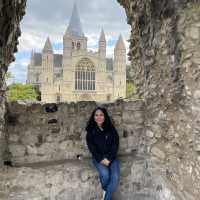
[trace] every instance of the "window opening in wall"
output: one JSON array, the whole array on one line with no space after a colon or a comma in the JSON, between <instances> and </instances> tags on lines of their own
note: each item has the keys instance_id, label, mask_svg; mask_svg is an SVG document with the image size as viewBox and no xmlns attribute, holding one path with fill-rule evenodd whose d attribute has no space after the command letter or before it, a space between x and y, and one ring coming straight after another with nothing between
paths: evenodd
<instances>
[{"instance_id":1,"label":"window opening in wall","mask_svg":"<svg viewBox=\"0 0 200 200\"><path fill-rule=\"evenodd\" d=\"M20 39L21 45L19 49L24 49L16 54L16 63L22 64L27 62L27 77L17 77L17 75L13 74L16 79L24 83L26 82L32 84L38 83L39 89L49 94L40 96L43 98L49 98L43 101L50 99L56 100L55 93L50 94L55 88L56 92L60 92L63 99L66 96L61 93L69 89L67 83L74 89L69 95L74 96L74 101L78 100L73 93L80 96L79 94L87 94L92 93L93 100L99 101L100 94L103 94L103 100L112 99L116 95L119 84L119 80L125 80L120 75L123 70L119 69L124 58L119 57L125 54L119 50L115 56L114 51L118 41L121 32L126 48L130 45L125 43L129 39L130 27L127 23L125 11L116 0L108 0L105 5L101 4L99 0L87 0L87 4L77 1L76 6L77 10L73 13L73 1L64 1L63 7L59 6L55 1L49 1L47 7L44 0L39 2L34 0L29 2L29 8L32 12L27 12L22 24L21 29L23 33ZM53 12L59 15L54 24L49 23L50 19L48 15L44 15L44 12L52 13ZM48 25L48 31L44 29L45 25L38 28L37 18L41 16L41 21ZM85 15L84 11L89 9L89 5L95 3L97 10L90 9L89 16ZM106 9L100 21L98 21L98 11ZM33 23L28 32L26 27L29 22L29 19L33 19ZM57 83L66 84L65 88L55 87ZM120 88L118 96L122 96L121 91L124 88ZM101 33L101 27L97 26L100 22L103 25ZM124 81L120 81L120 85L126 85ZM26 35L29 35L30 41L27 41ZM55 27L62 27L61 32L59 28L55 30ZM109 96L106 95L113 90L112 94ZM110 15L109 10L112 10L112 18ZM27 57L27 48L29 48L29 54ZM119 48L124 44L118 43ZM69 77L69 74L73 74L74 77ZM54 6L58 9L51 10ZM63 27L64 19L66 27ZM54 70L52 75L51 72L52 67ZM65 12L65 16L60 14ZM64 69L61 74L60 69ZM35 76L36 72L40 74ZM106 78L110 75L110 79ZM112 88L116 88L115 92ZM129 53L127 48L126 53ZM117 57L116 61L113 59ZM36 10L33 8L39 8Z\"/></svg>"},{"instance_id":2,"label":"window opening in wall","mask_svg":"<svg viewBox=\"0 0 200 200\"><path fill-rule=\"evenodd\" d=\"M77 50L80 50L81 46L80 42L78 42L77 45Z\"/></svg>"},{"instance_id":3,"label":"window opening in wall","mask_svg":"<svg viewBox=\"0 0 200 200\"><path fill-rule=\"evenodd\" d=\"M72 42L72 49L75 49L75 44L76 43Z\"/></svg>"}]
</instances>

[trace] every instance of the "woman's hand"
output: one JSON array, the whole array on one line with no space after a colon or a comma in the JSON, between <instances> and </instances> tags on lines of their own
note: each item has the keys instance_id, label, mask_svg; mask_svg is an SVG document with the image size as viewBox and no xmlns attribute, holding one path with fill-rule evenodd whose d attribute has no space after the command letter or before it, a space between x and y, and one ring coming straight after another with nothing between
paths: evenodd
<instances>
[{"instance_id":1,"label":"woman's hand","mask_svg":"<svg viewBox=\"0 0 200 200\"><path fill-rule=\"evenodd\" d=\"M107 167L110 163L110 161L108 159L104 158L103 161L102 159L100 163L106 165Z\"/></svg>"}]
</instances>

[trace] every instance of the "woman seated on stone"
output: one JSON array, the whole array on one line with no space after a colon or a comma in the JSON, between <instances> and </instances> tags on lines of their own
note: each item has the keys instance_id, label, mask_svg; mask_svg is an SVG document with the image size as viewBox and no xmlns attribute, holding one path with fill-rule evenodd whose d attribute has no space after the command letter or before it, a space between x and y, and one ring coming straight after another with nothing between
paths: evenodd
<instances>
[{"instance_id":1,"label":"woman seated on stone","mask_svg":"<svg viewBox=\"0 0 200 200\"><path fill-rule=\"evenodd\" d=\"M103 190L103 200L111 200L113 193L116 189L118 184L119 176L119 161L117 158L117 153L119 145L119 137L117 132L112 122L111 121L106 109L102 107L97 107L92 113L86 127L87 134L86 136L86 140L88 148L92 155L92 162L96 168L99 174L100 183Z\"/></svg>"}]
</instances>

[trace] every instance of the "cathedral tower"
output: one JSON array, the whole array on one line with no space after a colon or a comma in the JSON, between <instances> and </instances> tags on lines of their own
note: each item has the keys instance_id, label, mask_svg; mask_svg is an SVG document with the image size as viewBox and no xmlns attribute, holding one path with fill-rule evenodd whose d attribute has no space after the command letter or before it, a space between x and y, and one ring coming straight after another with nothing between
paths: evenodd
<instances>
[{"instance_id":1,"label":"cathedral tower","mask_svg":"<svg viewBox=\"0 0 200 200\"><path fill-rule=\"evenodd\" d=\"M104 31L102 28L101 34L99 40L99 54L100 58L105 59L106 57L106 40Z\"/></svg>"},{"instance_id":2,"label":"cathedral tower","mask_svg":"<svg viewBox=\"0 0 200 200\"><path fill-rule=\"evenodd\" d=\"M126 96L126 49L122 36L120 35L114 50L114 70L113 68L114 76L114 98L116 98L116 99L120 97L125 98Z\"/></svg>"},{"instance_id":3,"label":"cathedral tower","mask_svg":"<svg viewBox=\"0 0 200 200\"><path fill-rule=\"evenodd\" d=\"M41 97L42 101L44 99L49 100L48 96L49 98L50 94L49 96L50 87L51 89L53 87L54 77L54 62L53 58L54 58L53 54L53 50L49 37L48 37L45 43L42 53L42 77L41 82L42 80L41 91Z\"/></svg>"},{"instance_id":4,"label":"cathedral tower","mask_svg":"<svg viewBox=\"0 0 200 200\"><path fill-rule=\"evenodd\" d=\"M42 68L43 66L42 73L42 81L45 83L53 83L53 73L54 75L53 66L53 50L51 42L49 38L50 37L48 37L45 43L42 53Z\"/></svg>"},{"instance_id":5,"label":"cathedral tower","mask_svg":"<svg viewBox=\"0 0 200 200\"><path fill-rule=\"evenodd\" d=\"M87 37L85 37L83 32L81 23L78 10L76 5L75 3L73 9L72 14L70 20L69 25L64 35L63 40L63 80L70 85L71 85L69 89L72 90L74 89L70 82L73 81L74 76L72 66L72 56L77 54L77 55L81 53L82 52L86 52L87 50Z\"/></svg>"}]
</instances>

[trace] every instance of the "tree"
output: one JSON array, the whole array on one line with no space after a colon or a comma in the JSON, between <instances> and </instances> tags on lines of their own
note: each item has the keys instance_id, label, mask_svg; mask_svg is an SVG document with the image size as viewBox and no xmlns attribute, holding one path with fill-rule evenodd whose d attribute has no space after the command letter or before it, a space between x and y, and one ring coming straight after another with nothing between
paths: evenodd
<instances>
[{"instance_id":1,"label":"tree","mask_svg":"<svg viewBox=\"0 0 200 200\"><path fill-rule=\"evenodd\" d=\"M25 100L38 100L38 97L39 95L35 88L32 84L24 84L18 83L14 83L9 86L8 85L7 95L8 101Z\"/></svg>"}]
</instances>

